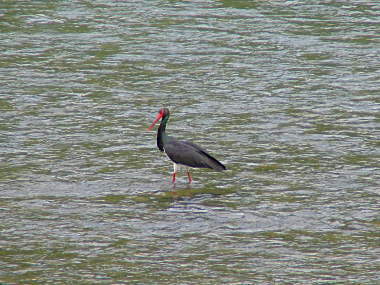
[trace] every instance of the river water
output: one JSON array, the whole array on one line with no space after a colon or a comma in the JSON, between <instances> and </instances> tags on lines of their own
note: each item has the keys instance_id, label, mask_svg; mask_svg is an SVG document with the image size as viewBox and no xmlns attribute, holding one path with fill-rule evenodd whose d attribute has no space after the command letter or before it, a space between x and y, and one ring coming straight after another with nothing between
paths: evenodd
<instances>
[{"instance_id":1,"label":"river water","mask_svg":"<svg viewBox=\"0 0 380 285\"><path fill-rule=\"evenodd\" d=\"M0 9L0 283L5 284L379 284L380 257L380 167L379 163L380 113L380 3L375 1L122 1L1 1ZM169 107L172 114L167 129L168 134L198 143L226 165L228 170L222 173L203 170L193 170L194 183L188 186L186 173L180 173L176 185L171 184L172 163L156 148L155 133L147 130L161 107Z\"/></svg>"}]
</instances>

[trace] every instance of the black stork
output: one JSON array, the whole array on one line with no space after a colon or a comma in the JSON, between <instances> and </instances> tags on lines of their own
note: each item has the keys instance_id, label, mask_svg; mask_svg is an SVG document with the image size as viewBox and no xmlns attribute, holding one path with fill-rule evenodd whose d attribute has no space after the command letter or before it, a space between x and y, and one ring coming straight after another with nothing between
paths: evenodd
<instances>
[{"instance_id":1,"label":"black stork","mask_svg":"<svg viewBox=\"0 0 380 285\"><path fill-rule=\"evenodd\" d=\"M178 140L166 134L166 125L170 116L169 108L161 108L156 118L148 129L151 130L158 121L162 118L157 134L157 145L160 151L165 152L168 157L173 161L174 169L172 176L172 182L175 183L176 179L176 175L180 165L186 166L189 183L193 182L190 172L189 167L200 168L209 168L218 171L226 170L225 166L209 154L201 147L191 142L187 141Z\"/></svg>"}]
</instances>

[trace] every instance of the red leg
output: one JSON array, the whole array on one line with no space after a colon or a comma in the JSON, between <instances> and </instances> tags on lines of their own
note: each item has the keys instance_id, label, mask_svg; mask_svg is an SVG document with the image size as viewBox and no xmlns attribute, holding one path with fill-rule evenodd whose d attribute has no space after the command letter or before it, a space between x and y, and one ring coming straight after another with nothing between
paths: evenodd
<instances>
[{"instance_id":1,"label":"red leg","mask_svg":"<svg viewBox=\"0 0 380 285\"><path fill-rule=\"evenodd\" d=\"M187 172L189 183L190 185L192 183L192 179L191 174L189 170L187 170Z\"/></svg>"},{"instance_id":2,"label":"red leg","mask_svg":"<svg viewBox=\"0 0 380 285\"><path fill-rule=\"evenodd\" d=\"M172 183L175 183L176 179L176 172L173 172L172 179Z\"/></svg>"}]
</instances>

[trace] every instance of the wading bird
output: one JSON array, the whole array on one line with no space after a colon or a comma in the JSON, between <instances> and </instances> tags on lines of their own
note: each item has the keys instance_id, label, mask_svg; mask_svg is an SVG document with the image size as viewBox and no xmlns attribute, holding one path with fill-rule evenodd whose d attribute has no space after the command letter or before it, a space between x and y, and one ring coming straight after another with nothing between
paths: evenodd
<instances>
[{"instance_id":1,"label":"wading bird","mask_svg":"<svg viewBox=\"0 0 380 285\"><path fill-rule=\"evenodd\" d=\"M157 115L156 119L148 129L151 130L157 122L161 119L160 125L157 132L157 146L161 152L165 152L168 157L173 161L174 169L172 176L172 182L175 183L177 173L179 169L179 165L183 165L186 166L189 183L191 183L192 179L189 167L198 168L209 168L218 171L227 170L224 165L209 154L201 147L191 142L187 141L178 140L166 134L166 125L170 116L169 108L162 108Z\"/></svg>"}]
</instances>

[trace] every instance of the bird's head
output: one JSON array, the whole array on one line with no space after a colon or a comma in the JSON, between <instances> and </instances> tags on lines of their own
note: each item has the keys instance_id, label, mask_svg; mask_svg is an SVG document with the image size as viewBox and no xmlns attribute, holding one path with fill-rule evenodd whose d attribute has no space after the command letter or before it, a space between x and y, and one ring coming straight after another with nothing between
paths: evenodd
<instances>
[{"instance_id":1,"label":"bird's head","mask_svg":"<svg viewBox=\"0 0 380 285\"><path fill-rule=\"evenodd\" d=\"M167 108L163 108L161 109L160 109L156 117L156 118L148 129L148 130L152 130L152 129L157 122L161 119L169 115L170 113L169 114L169 109Z\"/></svg>"}]
</instances>

